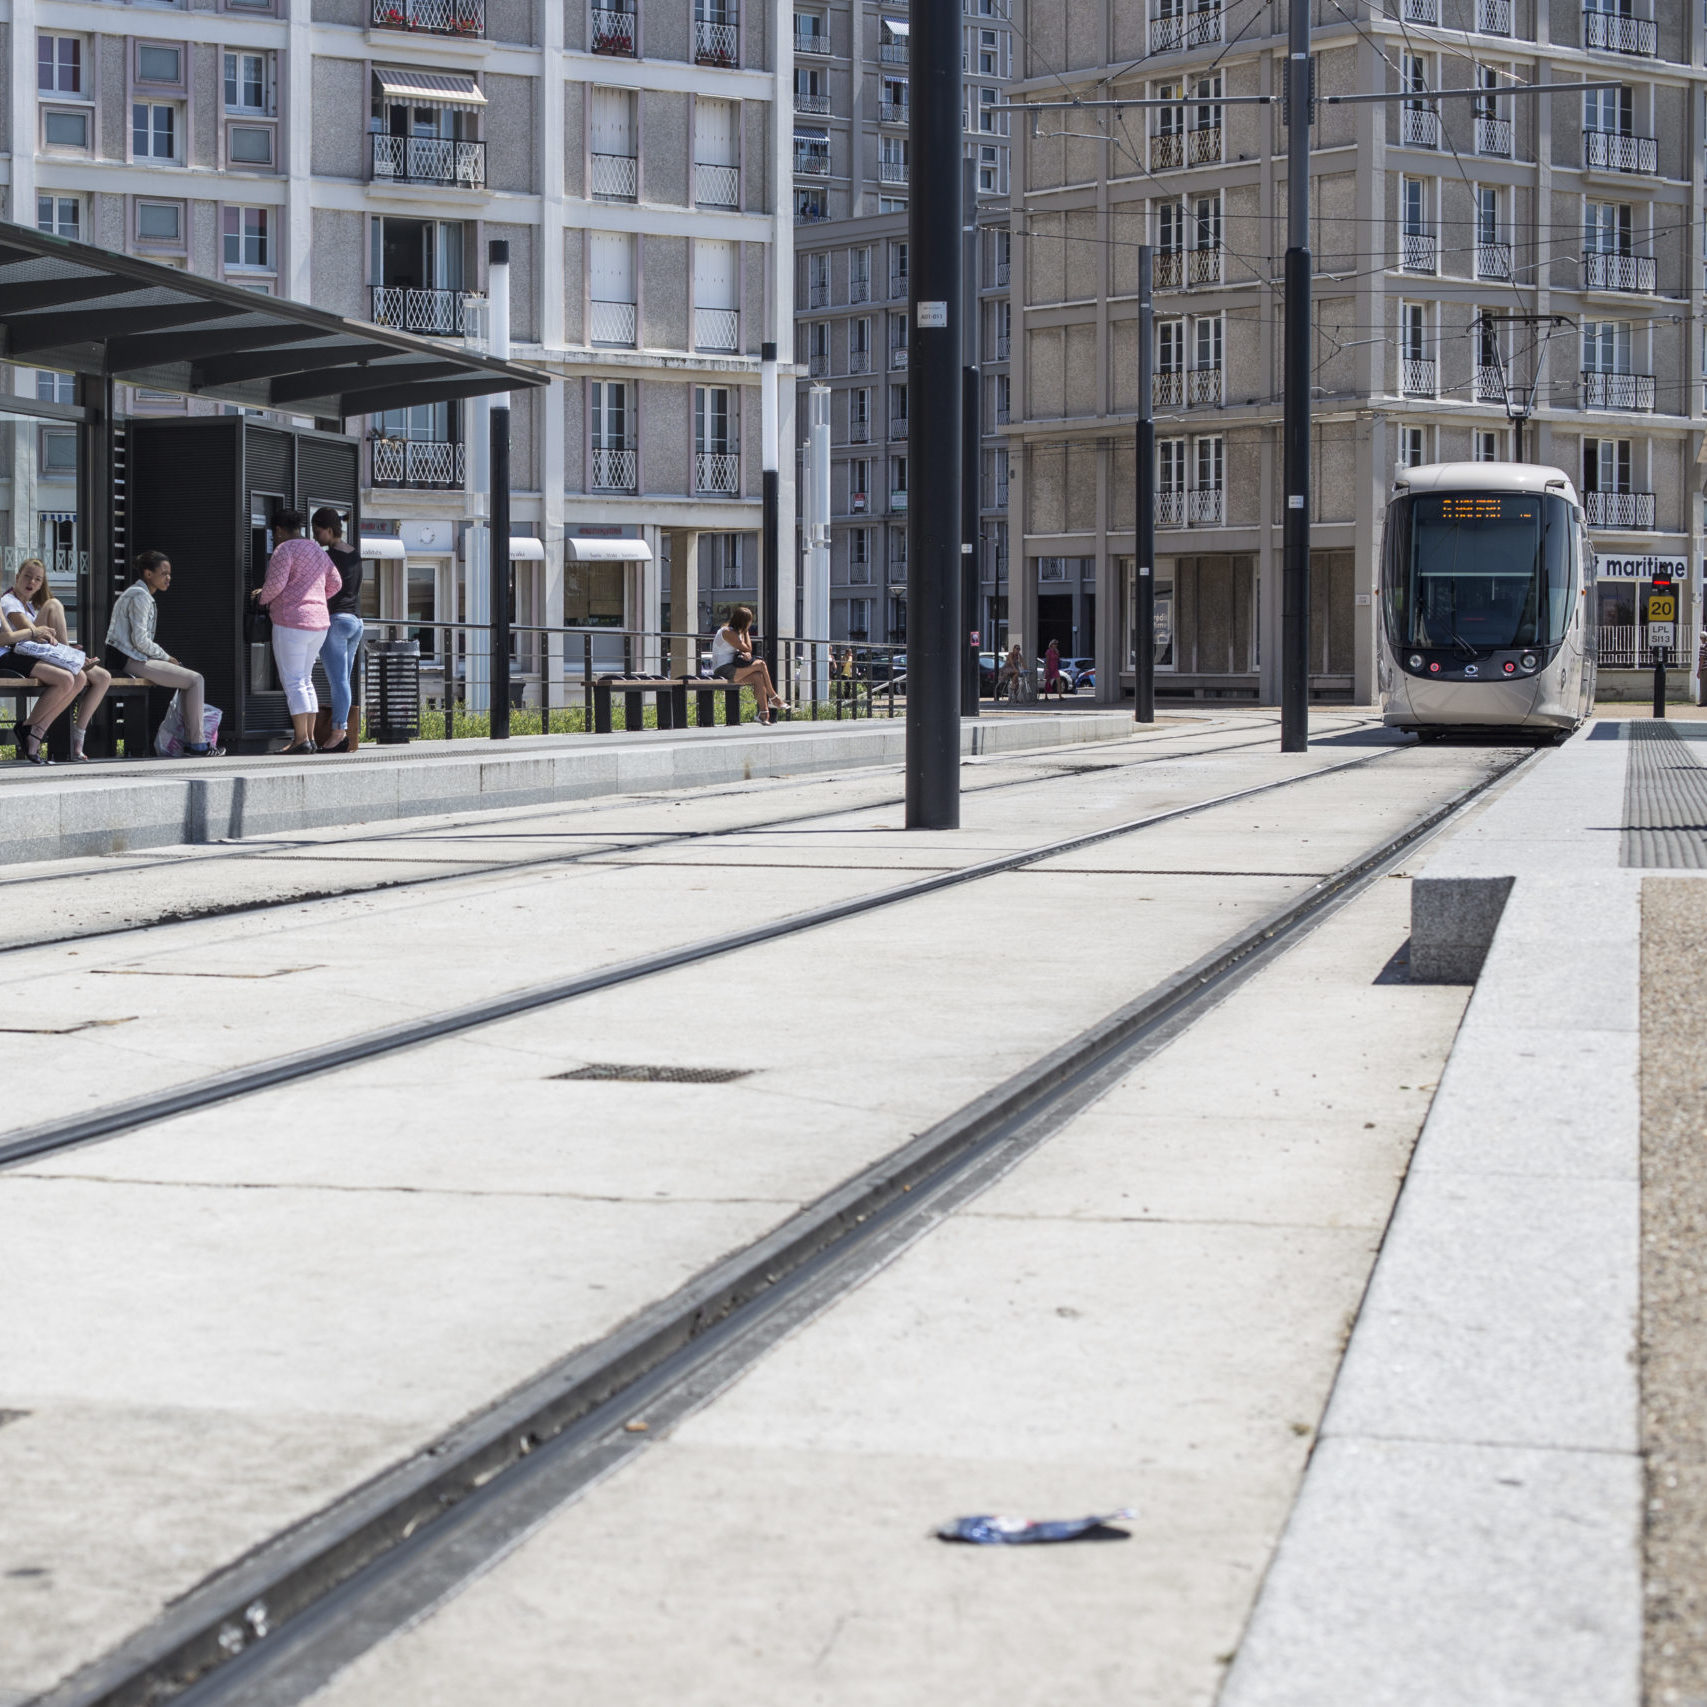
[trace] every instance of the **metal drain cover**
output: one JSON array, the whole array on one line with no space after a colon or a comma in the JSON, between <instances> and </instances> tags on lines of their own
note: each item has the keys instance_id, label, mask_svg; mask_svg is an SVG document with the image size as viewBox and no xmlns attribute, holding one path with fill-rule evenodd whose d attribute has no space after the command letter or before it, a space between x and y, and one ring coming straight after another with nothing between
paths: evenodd
<instances>
[{"instance_id":1,"label":"metal drain cover","mask_svg":"<svg viewBox=\"0 0 1707 1707\"><path fill-rule=\"evenodd\" d=\"M614 1081L647 1083L718 1084L749 1076L751 1069L608 1063L590 1063L580 1068L551 1076L556 1079L579 1081Z\"/></svg>"}]
</instances>

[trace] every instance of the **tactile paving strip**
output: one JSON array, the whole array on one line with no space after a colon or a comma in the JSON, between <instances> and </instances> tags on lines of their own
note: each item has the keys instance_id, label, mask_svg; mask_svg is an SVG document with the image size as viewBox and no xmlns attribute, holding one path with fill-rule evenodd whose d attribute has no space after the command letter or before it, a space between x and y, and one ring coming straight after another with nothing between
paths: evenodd
<instances>
[{"instance_id":1,"label":"tactile paving strip","mask_svg":"<svg viewBox=\"0 0 1707 1707\"><path fill-rule=\"evenodd\" d=\"M1707 769L1697 760L1698 739L1689 739L1669 722L1632 722L1623 726L1630 749L1627 766L1621 865L1640 868L1707 868Z\"/></svg>"}]
</instances>

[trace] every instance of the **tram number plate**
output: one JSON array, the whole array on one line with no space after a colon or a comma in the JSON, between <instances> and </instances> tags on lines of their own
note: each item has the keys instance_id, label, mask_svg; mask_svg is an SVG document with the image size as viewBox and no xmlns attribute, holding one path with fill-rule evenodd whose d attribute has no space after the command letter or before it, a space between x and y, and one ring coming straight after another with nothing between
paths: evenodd
<instances>
[{"instance_id":1,"label":"tram number plate","mask_svg":"<svg viewBox=\"0 0 1707 1707\"><path fill-rule=\"evenodd\" d=\"M1676 643L1675 632L1675 623L1671 621L1650 621L1648 628L1648 644L1650 648L1660 648L1673 649Z\"/></svg>"},{"instance_id":2,"label":"tram number plate","mask_svg":"<svg viewBox=\"0 0 1707 1707\"><path fill-rule=\"evenodd\" d=\"M1676 595L1669 593L1655 593L1650 595L1648 603L1648 620L1651 628L1654 624L1670 625L1676 621Z\"/></svg>"}]
</instances>

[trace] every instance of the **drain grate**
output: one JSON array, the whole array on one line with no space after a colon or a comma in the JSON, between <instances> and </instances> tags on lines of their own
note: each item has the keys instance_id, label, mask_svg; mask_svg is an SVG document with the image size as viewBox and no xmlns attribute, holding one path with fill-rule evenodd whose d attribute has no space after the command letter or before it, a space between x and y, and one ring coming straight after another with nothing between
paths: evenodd
<instances>
[{"instance_id":1,"label":"drain grate","mask_svg":"<svg viewBox=\"0 0 1707 1707\"><path fill-rule=\"evenodd\" d=\"M556 1079L578 1081L613 1081L647 1083L716 1084L729 1082L750 1075L752 1069L608 1063L590 1063L580 1068L551 1076Z\"/></svg>"},{"instance_id":2,"label":"drain grate","mask_svg":"<svg viewBox=\"0 0 1707 1707\"><path fill-rule=\"evenodd\" d=\"M1632 722L1624 725L1630 746L1627 769L1621 865L1640 868L1701 868L1707 865L1707 770L1696 756L1695 745L1669 722Z\"/></svg>"}]
</instances>

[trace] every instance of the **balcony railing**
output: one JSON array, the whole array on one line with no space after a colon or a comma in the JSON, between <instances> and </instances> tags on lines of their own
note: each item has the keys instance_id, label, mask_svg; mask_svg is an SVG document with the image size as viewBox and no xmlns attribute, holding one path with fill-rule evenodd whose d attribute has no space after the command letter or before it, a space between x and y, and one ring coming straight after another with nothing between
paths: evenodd
<instances>
[{"instance_id":1,"label":"balcony railing","mask_svg":"<svg viewBox=\"0 0 1707 1707\"><path fill-rule=\"evenodd\" d=\"M695 459L695 491L700 494L738 496L740 488L739 456L735 453L723 452L697 452Z\"/></svg>"},{"instance_id":2,"label":"balcony railing","mask_svg":"<svg viewBox=\"0 0 1707 1707\"><path fill-rule=\"evenodd\" d=\"M457 442L413 440L376 437L370 443L370 470L372 486L420 489L450 489L463 487L465 475L464 446Z\"/></svg>"},{"instance_id":3,"label":"balcony railing","mask_svg":"<svg viewBox=\"0 0 1707 1707\"><path fill-rule=\"evenodd\" d=\"M1656 498L1653 492L1609 492L1587 491L1582 494L1587 522L1592 527L1635 530L1652 530L1655 524Z\"/></svg>"},{"instance_id":4,"label":"balcony railing","mask_svg":"<svg viewBox=\"0 0 1707 1707\"><path fill-rule=\"evenodd\" d=\"M882 183L905 186L908 182L909 167L907 162L895 160L880 160L879 165L879 179Z\"/></svg>"},{"instance_id":5,"label":"balcony railing","mask_svg":"<svg viewBox=\"0 0 1707 1707\"><path fill-rule=\"evenodd\" d=\"M372 0L371 19L372 27L480 38L485 32L485 0Z\"/></svg>"},{"instance_id":6,"label":"balcony railing","mask_svg":"<svg viewBox=\"0 0 1707 1707\"><path fill-rule=\"evenodd\" d=\"M1202 488L1187 492L1189 524L1193 526L1220 526L1224 519L1224 491L1219 488Z\"/></svg>"},{"instance_id":7,"label":"balcony railing","mask_svg":"<svg viewBox=\"0 0 1707 1707\"><path fill-rule=\"evenodd\" d=\"M459 337L465 334L464 294L458 291L377 286L371 288L371 319L377 325L430 336Z\"/></svg>"},{"instance_id":8,"label":"balcony railing","mask_svg":"<svg viewBox=\"0 0 1707 1707\"><path fill-rule=\"evenodd\" d=\"M735 22L711 22L696 20L694 27L695 61L699 64L732 69L738 62L738 32Z\"/></svg>"},{"instance_id":9,"label":"balcony railing","mask_svg":"<svg viewBox=\"0 0 1707 1707\"><path fill-rule=\"evenodd\" d=\"M1183 371L1175 369L1156 372L1152 377L1152 408L1173 408L1183 406L1185 381Z\"/></svg>"},{"instance_id":10,"label":"balcony railing","mask_svg":"<svg viewBox=\"0 0 1707 1707\"><path fill-rule=\"evenodd\" d=\"M1414 232L1401 233L1402 262L1403 270L1408 272L1434 274L1438 269L1438 238L1433 234Z\"/></svg>"},{"instance_id":11,"label":"balcony railing","mask_svg":"<svg viewBox=\"0 0 1707 1707\"><path fill-rule=\"evenodd\" d=\"M864 374L872 371L870 350L849 348L848 371L850 375Z\"/></svg>"},{"instance_id":12,"label":"balcony railing","mask_svg":"<svg viewBox=\"0 0 1707 1707\"><path fill-rule=\"evenodd\" d=\"M904 441L908 436L908 415L892 415L890 419L888 436L891 441Z\"/></svg>"},{"instance_id":13,"label":"balcony railing","mask_svg":"<svg viewBox=\"0 0 1707 1707\"><path fill-rule=\"evenodd\" d=\"M591 155L591 186L594 199L633 201L637 198L638 176L638 162L635 156L621 154L595 153Z\"/></svg>"},{"instance_id":14,"label":"balcony railing","mask_svg":"<svg viewBox=\"0 0 1707 1707\"><path fill-rule=\"evenodd\" d=\"M1150 25L1150 53L1157 54L1184 50L1222 41L1223 35L1221 11L1219 7L1154 18Z\"/></svg>"},{"instance_id":15,"label":"balcony railing","mask_svg":"<svg viewBox=\"0 0 1707 1707\"><path fill-rule=\"evenodd\" d=\"M738 348L739 315L737 310L694 307L694 348L700 351L723 353L733 352Z\"/></svg>"},{"instance_id":16,"label":"balcony railing","mask_svg":"<svg viewBox=\"0 0 1707 1707\"><path fill-rule=\"evenodd\" d=\"M1440 146L1440 116L1438 112L1430 108L1405 106L1401 110L1401 142L1407 145L1435 149Z\"/></svg>"},{"instance_id":17,"label":"balcony railing","mask_svg":"<svg viewBox=\"0 0 1707 1707\"><path fill-rule=\"evenodd\" d=\"M1583 407L1616 410L1652 411L1655 403L1655 376L1648 374L1591 371L1580 373Z\"/></svg>"},{"instance_id":18,"label":"balcony railing","mask_svg":"<svg viewBox=\"0 0 1707 1707\"><path fill-rule=\"evenodd\" d=\"M827 279L816 279L810 282L808 289L808 306L813 309L828 307L830 299L830 286Z\"/></svg>"},{"instance_id":19,"label":"balcony railing","mask_svg":"<svg viewBox=\"0 0 1707 1707\"><path fill-rule=\"evenodd\" d=\"M1635 56L1652 57L1657 54L1657 25L1653 21L1585 8L1583 15L1584 44L1587 48Z\"/></svg>"},{"instance_id":20,"label":"balcony railing","mask_svg":"<svg viewBox=\"0 0 1707 1707\"><path fill-rule=\"evenodd\" d=\"M889 298L903 298L908 295L909 287L909 274L904 270L892 269L889 276Z\"/></svg>"},{"instance_id":21,"label":"balcony railing","mask_svg":"<svg viewBox=\"0 0 1707 1707\"><path fill-rule=\"evenodd\" d=\"M797 148L794 152L793 170L796 176L828 176L830 172L830 161L828 148Z\"/></svg>"},{"instance_id":22,"label":"balcony railing","mask_svg":"<svg viewBox=\"0 0 1707 1707\"><path fill-rule=\"evenodd\" d=\"M1654 258L1608 252L1591 251L1583 256L1583 289L1652 294L1656 287L1656 263Z\"/></svg>"},{"instance_id":23,"label":"balcony railing","mask_svg":"<svg viewBox=\"0 0 1707 1707\"><path fill-rule=\"evenodd\" d=\"M1475 150L1482 155L1510 159L1512 152L1512 127L1510 121L1499 117L1479 114L1475 120Z\"/></svg>"},{"instance_id":24,"label":"balcony railing","mask_svg":"<svg viewBox=\"0 0 1707 1707\"><path fill-rule=\"evenodd\" d=\"M1401 18L1403 23L1436 26L1440 25L1440 0L1403 0Z\"/></svg>"},{"instance_id":25,"label":"balcony railing","mask_svg":"<svg viewBox=\"0 0 1707 1707\"><path fill-rule=\"evenodd\" d=\"M1219 163L1222 158L1223 137L1221 125L1201 125L1193 128L1187 132L1189 161L1193 164Z\"/></svg>"},{"instance_id":26,"label":"balcony railing","mask_svg":"<svg viewBox=\"0 0 1707 1707\"><path fill-rule=\"evenodd\" d=\"M1479 279L1506 280L1511 279L1511 245L1504 241L1478 241L1476 248L1476 275Z\"/></svg>"},{"instance_id":27,"label":"balcony railing","mask_svg":"<svg viewBox=\"0 0 1707 1707\"><path fill-rule=\"evenodd\" d=\"M1174 169L1183 165L1185 156L1185 140L1183 131L1174 130L1155 133L1150 138L1149 160L1150 170L1155 171Z\"/></svg>"},{"instance_id":28,"label":"balcony railing","mask_svg":"<svg viewBox=\"0 0 1707 1707\"><path fill-rule=\"evenodd\" d=\"M637 485L637 451L633 448L613 448L593 447L591 451L591 486L597 490L634 491Z\"/></svg>"},{"instance_id":29,"label":"balcony railing","mask_svg":"<svg viewBox=\"0 0 1707 1707\"><path fill-rule=\"evenodd\" d=\"M1584 131L1585 165L1589 169L1651 175L1657 171L1657 147L1655 139L1599 130Z\"/></svg>"},{"instance_id":30,"label":"balcony railing","mask_svg":"<svg viewBox=\"0 0 1707 1707\"><path fill-rule=\"evenodd\" d=\"M1222 282L1222 250L1218 245L1182 250L1158 250L1154 257L1153 286L1158 289L1180 288L1186 285L1216 285Z\"/></svg>"},{"instance_id":31,"label":"balcony railing","mask_svg":"<svg viewBox=\"0 0 1707 1707\"><path fill-rule=\"evenodd\" d=\"M737 167L720 164L696 162L694 166L696 204L711 207L734 208L739 205L739 171Z\"/></svg>"},{"instance_id":32,"label":"balcony railing","mask_svg":"<svg viewBox=\"0 0 1707 1707\"><path fill-rule=\"evenodd\" d=\"M997 288L1005 288L1010 284L1011 270L1011 263L1008 259L997 260L995 265L993 285Z\"/></svg>"},{"instance_id":33,"label":"balcony railing","mask_svg":"<svg viewBox=\"0 0 1707 1707\"><path fill-rule=\"evenodd\" d=\"M1435 395L1436 387L1437 363L1432 359L1405 357L1401 359L1403 393L1408 396L1431 397Z\"/></svg>"},{"instance_id":34,"label":"balcony railing","mask_svg":"<svg viewBox=\"0 0 1707 1707\"><path fill-rule=\"evenodd\" d=\"M851 306L870 301L870 282L868 276L861 274L849 274L848 299Z\"/></svg>"},{"instance_id":35,"label":"balcony railing","mask_svg":"<svg viewBox=\"0 0 1707 1707\"><path fill-rule=\"evenodd\" d=\"M1498 365L1478 364L1475 370L1475 400L1480 401L1505 402L1506 390L1502 370Z\"/></svg>"},{"instance_id":36,"label":"balcony railing","mask_svg":"<svg viewBox=\"0 0 1707 1707\"><path fill-rule=\"evenodd\" d=\"M1182 490L1159 490L1154 494L1155 508L1155 522L1158 527L1181 527L1185 525L1186 505L1186 492Z\"/></svg>"},{"instance_id":37,"label":"balcony railing","mask_svg":"<svg viewBox=\"0 0 1707 1707\"><path fill-rule=\"evenodd\" d=\"M850 419L848 435L848 442L854 444L864 444L870 442L870 423L868 419L860 418Z\"/></svg>"},{"instance_id":38,"label":"balcony railing","mask_svg":"<svg viewBox=\"0 0 1707 1707\"><path fill-rule=\"evenodd\" d=\"M828 115L831 109L830 98L827 94L798 92L794 95L794 109L797 113L816 115Z\"/></svg>"},{"instance_id":39,"label":"balcony railing","mask_svg":"<svg viewBox=\"0 0 1707 1707\"><path fill-rule=\"evenodd\" d=\"M602 7L593 7L591 13L590 44L591 52L608 55L634 57L636 53L636 18L632 12Z\"/></svg>"},{"instance_id":40,"label":"balcony railing","mask_svg":"<svg viewBox=\"0 0 1707 1707\"><path fill-rule=\"evenodd\" d=\"M829 55L831 51L830 37L827 31L804 29L796 28L794 34L794 51L798 54Z\"/></svg>"},{"instance_id":41,"label":"balcony railing","mask_svg":"<svg viewBox=\"0 0 1707 1707\"><path fill-rule=\"evenodd\" d=\"M1223 396L1223 374L1219 367L1210 368L1205 367L1191 370L1188 377L1188 395L1190 404L1220 406Z\"/></svg>"},{"instance_id":42,"label":"balcony railing","mask_svg":"<svg viewBox=\"0 0 1707 1707\"><path fill-rule=\"evenodd\" d=\"M441 138L373 135L372 141L372 173L374 180L435 184L477 189L485 185L485 143Z\"/></svg>"},{"instance_id":43,"label":"balcony railing","mask_svg":"<svg viewBox=\"0 0 1707 1707\"><path fill-rule=\"evenodd\" d=\"M994 351L992 359L998 361L1006 361L1010 359L1011 351L1011 334L1002 333L995 335L993 347Z\"/></svg>"},{"instance_id":44,"label":"balcony railing","mask_svg":"<svg viewBox=\"0 0 1707 1707\"><path fill-rule=\"evenodd\" d=\"M590 304L590 342L595 345L630 348L635 347L637 330L637 306L631 302L593 300Z\"/></svg>"},{"instance_id":45,"label":"balcony railing","mask_svg":"<svg viewBox=\"0 0 1707 1707\"><path fill-rule=\"evenodd\" d=\"M810 377L822 377L829 374L830 359L827 351L816 351L810 353L808 357L808 371Z\"/></svg>"},{"instance_id":46,"label":"balcony railing","mask_svg":"<svg viewBox=\"0 0 1707 1707\"><path fill-rule=\"evenodd\" d=\"M910 102L909 101L879 100L878 115L880 123L906 125L910 122Z\"/></svg>"},{"instance_id":47,"label":"balcony railing","mask_svg":"<svg viewBox=\"0 0 1707 1707\"><path fill-rule=\"evenodd\" d=\"M885 64L904 65L908 64L908 44L904 41L880 42L878 52L879 62Z\"/></svg>"},{"instance_id":48,"label":"balcony railing","mask_svg":"<svg viewBox=\"0 0 1707 1707\"><path fill-rule=\"evenodd\" d=\"M1510 36L1512 32L1512 0L1477 0L1476 26L1478 33L1503 36Z\"/></svg>"}]
</instances>

